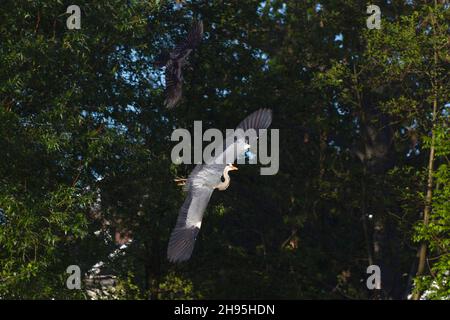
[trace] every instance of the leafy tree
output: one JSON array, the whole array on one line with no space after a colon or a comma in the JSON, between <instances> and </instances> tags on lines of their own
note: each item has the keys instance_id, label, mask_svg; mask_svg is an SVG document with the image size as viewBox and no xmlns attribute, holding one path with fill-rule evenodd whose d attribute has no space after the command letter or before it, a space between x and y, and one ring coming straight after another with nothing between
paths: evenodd
<instances>
[{"instance_id":1,"label":"leafy tree","mask_svg":"<svg viewBox=\"0 0 450 320\"><path fill-rule=\"evenodd\" d=\"M85 274L96 262L103 261L103 272L118 276L114 292L104 298L131 299L266 298L351 299L406 298L414 289L418 298L425 290L427 298L448 298L449 242L448 108L449 96L448 4L441 1L431 4L408 1L376 1L382 11L382 30L366 29L366 2L345 0L191 1L176 5L174 1L76 1L82 12L81 30L66 29L66 4L60 1L6 1L2 1L0 15L0 122L0 208L4 208L8 222L0 226L0 298L89 298L85 290L66 290L66 267L76 263ZM170 265L165 258L168 238L185 195L173 182L174 177L188 175L193 166L172 164L170 157L172 131L176 128L192 129L194 120L203 120L203 128L233 128L252 111L266 106L274 110L273 128L280 128L280 171L275 176L260 176L258 166L241 166L227 191L213 193L191 260L183 265ZM163 72L153 65L156 56L183 37L195 19L203 19L206 34L199 48L192 53L186 73L182 104L170 112L164 108ZM365 285L367 266L378 263L382 271L382 291L369 291ZM112 257L126 238L133 240Z\"/></svg>"}]
</instances>

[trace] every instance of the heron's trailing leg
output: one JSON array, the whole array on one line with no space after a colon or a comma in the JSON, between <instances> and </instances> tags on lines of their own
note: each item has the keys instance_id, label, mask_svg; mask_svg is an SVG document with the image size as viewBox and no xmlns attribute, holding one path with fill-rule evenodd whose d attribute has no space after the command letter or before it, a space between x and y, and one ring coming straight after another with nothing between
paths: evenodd
<instances>
[{"instance_id":1,"label":"heron's trailing leg","mask_svg":"<svg viewBox=\"0 0 450 320\"><path fill-rule=\"evenodd\" d=\"M178 178L174 179L174 183L175 182L177 186L182 186L186 185L187 180L186 178L182 178L176 177Z\"/></svg>"}]
</instances>

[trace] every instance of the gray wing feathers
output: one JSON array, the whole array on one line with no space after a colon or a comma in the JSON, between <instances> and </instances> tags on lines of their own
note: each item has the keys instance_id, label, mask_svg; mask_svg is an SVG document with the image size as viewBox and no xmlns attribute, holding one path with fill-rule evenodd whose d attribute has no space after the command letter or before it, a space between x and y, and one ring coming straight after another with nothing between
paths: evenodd
<instances>
[{"instance_id":1,"label":"gray wing feathers","mask_svg":"<svg viewBox=\"0 0 450 320\"><path fill-rule=\"evenodd\" d=\"M202 218L207 206L213 191L213 188L204 187L200 188L193 187L190 191L183 205L180 210L176 225L170 237L167 255L170 262L181 262L189 259L192 253L197 235L200 229Z\"/></svg>"},{"instance_id":2,"label":"gray wing feathers","mask_svg":"<svg viewBox=\"0 0 450 320\"><path fill-rule=\"evenodd\" d=\"M188 260L191 256L193 251L196 237L200 229L196 227L186 227L178 228L176 227L172 232L169 243L167 255L169 262L180 262Z\"/></svg>"},{"instance_id":3,"label":"gray wing feathers","mask_svg":"<svg viewBox=\"0 0 450 320\"><path fill-rule=\"evenodd\" d=\"M249 129L254 129L257 131L260 129L267 129L270 125L272 121L272 110L270 109L259 109L251 114L242 121L237 127L238 128L242 129L245 131Z\"/></svg>"}]
</instances>

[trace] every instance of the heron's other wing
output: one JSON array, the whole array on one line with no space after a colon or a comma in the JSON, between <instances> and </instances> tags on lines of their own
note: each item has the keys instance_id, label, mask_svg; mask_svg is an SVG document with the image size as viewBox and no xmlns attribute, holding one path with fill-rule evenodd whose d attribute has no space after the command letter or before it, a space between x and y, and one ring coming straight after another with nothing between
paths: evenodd
<instances>
[{"instance_id":1,"label":"heron's other wing","mask_svg":"<svg viewBox=\"0 0 450 320\"><path fill-rule=\"evenodd\" d=\"M195 49L201 41L203 34L203 22L201 21L197 21L199 22L194 23L186 38L180 43L176 46L173 52L174 56L178 57L182 57L188 54L191 50Z\"/></svg>"},{"instance_id":2,"label":"heron's other wing","mask_svg":"<svg viewBox=\"0 0 450 320\"><path fill-rule=\"evenodd\" d=\"M254 112L248 116L242 121L241 121L237 127L237 129L242 129L245 131L249 129L254 129L258 133L259 128L260 129L266 129L271 125L272 119L272 111L273 110L264 108L258 110Z\"/></svg>"},{"instance_id":3,"label":"heron's other wing","mask_svg":"<svg viewBox=\"0 0 450 320\"><path fill-rule=\"evenodd\" d=\"M248 116L238 125L236 129L241 129L243 130L236 131L226 136L224 143L224 151L220 154L215 157L214 161L225 161L222 159L227 159L226 163L227 162L234 162L236 158L242 156L246 150L246 143L251 143L247 141L249 137L245 135L245 132L250 129L255 129L257 137L259 133L259 129L267 129L270 125L272 121L272 111L269 109L259 109Z\"/></svg>"},{"instance_id":4,"label":"heron's other wing","mask_svg":"<svg viewBox=\"0 0 450 320\"><path fill-rule=\"evenodd\" d=\"M178 76L180 70L178 70L179 66L175 64L170 60L169 61L166 68L165 74L166 88L165 92L166 96L165 103L166 107L170 109L176 106L181 99L182 95L182 82Z\"/></svg>"},{"instance_id":5,"label":"heron's other wing","mask_svg":"<svg viewBox=\"0 0 450 320\"><path fill-rule=\"evenodd\" d=\"M250 129L254 129L258 136L258 129L267 129L271 125L272 119L272 110L263 108L256 111L251 114L244 119L239 124L235 129L242 129L244 132ZM235 136L234 143L240 140L243 140L242 132L236 131L233 133ZM229 142L234 140L229 138L229 136L227 136L224 142L225 149L228 149L230 146Z\"/></svg>"}]
</instances>

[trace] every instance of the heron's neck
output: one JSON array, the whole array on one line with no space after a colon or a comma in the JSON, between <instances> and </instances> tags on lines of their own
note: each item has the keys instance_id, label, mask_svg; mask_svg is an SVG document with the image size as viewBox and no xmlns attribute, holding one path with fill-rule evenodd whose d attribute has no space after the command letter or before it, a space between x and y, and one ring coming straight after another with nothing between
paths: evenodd
<instances>
[{"instance_id":1,"label":"heron's neck","mask_svg":"<svg viewBox=\"0 0 450 320\"><path fill-rule=\"evenodd\" d=\"M220 183L216 186L216 189L223 191L227 189L230 183L230 179L227 168L225 169L223 173L224 181Z\"/></svg>"}]
</instances>

